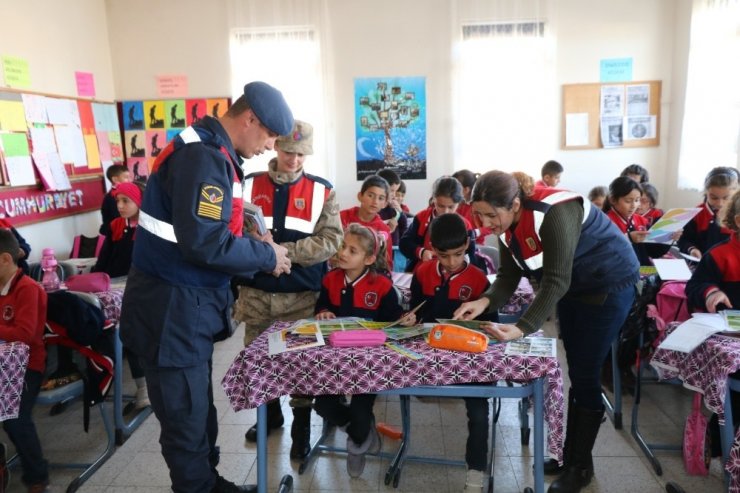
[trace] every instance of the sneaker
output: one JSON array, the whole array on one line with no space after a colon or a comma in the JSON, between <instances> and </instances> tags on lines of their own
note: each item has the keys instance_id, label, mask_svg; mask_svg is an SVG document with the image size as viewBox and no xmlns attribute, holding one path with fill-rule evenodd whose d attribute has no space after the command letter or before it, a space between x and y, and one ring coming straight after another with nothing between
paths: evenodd
<instances>
[{"instance_id":1,"label":"sneaker","mask_svg":"<svg viewBox=\"0 0 740 493\"><path fill-rule=\"evenodd\" d=\"M466 475L466 483L463 491L469 492L482 493L486 479L486 475L481 471L473 469L468 469Z\"/></svg>"},{"instance_id":2,"label":"sneaker","mask_svg":"<svg viewBox=\"0 0 740 493\"><path fill-rule=\"evenodd\" d=\"M148 390L146 384L144 386L137 388L135 396L134 405L134 409L142 409L150 406L151 404L148 395Z\"/></svg>"},{"instance_id":3,"label":"sneaker","mask_svg":"<svg viewBox=\"0 0 740 493\"><path fill-rule=\"evenodd\" d=\"M351 478L359 478L364 470L366 459L366 454L376 454L380 451L381 445L381 439L373 423L370 429L370 433L363 443L358 445L348 436L347 439L347 469L348 473Z\"/></svg>"},{"instance_id":4,"label":"sneaker","mask_svg":"<svg viewBox=\"0 0 740 493\"><path fill-rule=\"evenodd\" d=\"M238 486L235 484L227 480L219 475L217 475L216 479L216 483L210 493L253 493L257 492L257 485L242 485Z\"/></svg>"},{"instance_id":5,"label":"sneaker","mask_svg":"<svg viewBox=\"0 0 740 493\"><path fill-rule=\"evenodd\" d=\"M0 493L6 493L10 479L10 471L7 467L7 449L5 444L0 442Z\"/></svg>"}]
</instances>

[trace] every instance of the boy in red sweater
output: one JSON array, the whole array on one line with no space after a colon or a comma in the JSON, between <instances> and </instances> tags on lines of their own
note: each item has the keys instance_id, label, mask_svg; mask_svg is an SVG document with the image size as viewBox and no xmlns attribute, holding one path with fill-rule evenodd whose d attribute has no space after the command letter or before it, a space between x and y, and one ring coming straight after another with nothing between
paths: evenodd
<instances>
[{"instance_id":1,"label":"boy in red sweater","mask_svg":"<svg viewBox=\"0 0 740 493\"><path fill-rule=\"evenodd\" d=\"M27 344L31 349L22 393L18 418L4 421L3 427L16 449L20 457L23 470L22 481L27 485L29 493L40 493L47 491L48 479L48 465L43 456L40 443L32 417L32 409L39 391L45 366L46 352L43 340L43 335L47 314L47 296L41 286L24 274L18 265L20 247L12 232L6 229L0 229L0 309L2 313L0 320L0 340L11 342L17 341Z\"/></svg>"}]
</instances>

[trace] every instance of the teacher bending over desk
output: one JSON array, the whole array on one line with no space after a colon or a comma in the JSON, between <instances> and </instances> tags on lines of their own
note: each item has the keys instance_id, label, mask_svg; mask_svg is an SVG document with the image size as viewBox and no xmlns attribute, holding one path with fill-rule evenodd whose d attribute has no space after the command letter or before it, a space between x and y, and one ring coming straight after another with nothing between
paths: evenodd
<instances>
[{"instance_id":1,"label":"teacher bending over desk","mask_svg":"<svg viewBox=\"0 0 740 493\"><path fill-rule=\"evenodd\" d=\"M576 193L552 188L531 188L532 179L517 172L517 177L501 171L490 171L480 177L472 193L473 216L478 227L491 228L493 233L499 235L500 266L495 283L477 300L465 303L454 313L454 318L473 319L485 311L495 311L506 303L523 275L537 280L539 289L532 303L516 324L491 324L487 329L499 340L506 341L521 338L538 330L556 306L571 382L563 467L552 461L546 464L546 473L561 473L549 488L548 493L577 492L590 483L593 473L592 449L605 411L602 403L599 372L611 346L624 322L634 299L639 266L632 247L613 223L587 200Z\"/></svg>"}]
</instances>

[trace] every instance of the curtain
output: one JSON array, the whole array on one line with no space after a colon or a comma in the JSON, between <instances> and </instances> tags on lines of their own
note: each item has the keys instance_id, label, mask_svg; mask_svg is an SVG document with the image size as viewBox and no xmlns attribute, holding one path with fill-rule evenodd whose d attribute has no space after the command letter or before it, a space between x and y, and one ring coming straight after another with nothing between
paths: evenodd
<instances>
[{"instance_id":1,"label":"curtain","mask_svg":"<svg viewBox=\"0 0 740 493\"><path fill-rule=\"evenodd\" d=\"M738 167L738 147L740 136L740 0L694 0L692 12L688 70L685 105L679 159L678 187L682 189L702 190L705 176L711 168L718 166Z\"/></svg>"},{"instance_id":2,"label":"curtain","mask_svg":"<svg viewBox=\"0 0 740 493\"><path fill-rule=\"evenodd\" d=\"M483 172L494 168L509 171L524 171L538 178L540 165L552 157L545 151L557 146L557 95L554 75L553 38L546 12L547 1L528 1L512 3L466 1L458 3L453 33L457 33L453 52L455 159L455 168Z\"/></svg>"},{"instance_id":3,"label":"curtain","mask_svg":"<svg viewBox=\"0 0 740 493\"><path fill-rule=\"evenodd\" d=\"M243 85L254 80L263 80L281 90L292 111L295 118L310 123L314 128L313 148L314 154L306 159L305 170L334 181L334 169L327 164L333 160L329 150L335 148L330 136L334 134L332 121L328 116L334 114L327 95L331 93L331 76L327 58L321 53L329 38L329 29L327 0L276 0L269 2L254 0L234 0L229 4L232 95L236 97L243 93ZM251 172L266 169L266 165L272 155L269 153L249 160L247 172Z\"/></svg>"}]
</instances>

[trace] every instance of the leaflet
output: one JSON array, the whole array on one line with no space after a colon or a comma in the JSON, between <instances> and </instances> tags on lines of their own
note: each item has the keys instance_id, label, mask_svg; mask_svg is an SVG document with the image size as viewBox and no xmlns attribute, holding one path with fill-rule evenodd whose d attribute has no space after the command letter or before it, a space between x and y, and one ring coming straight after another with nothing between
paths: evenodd
<instances>
[{"instance_id":1,"label":"leaflet","mask_svg":"<svg viewBox=\"0 0 740 493\"><path fill-rule=\"evenodd\" d=\"M653 243L672 244L672 234L682 229L701 209L699 208L675 208L667 211L649 230L645 242Z\"/></svg>"}]
</instances>

